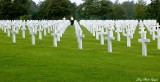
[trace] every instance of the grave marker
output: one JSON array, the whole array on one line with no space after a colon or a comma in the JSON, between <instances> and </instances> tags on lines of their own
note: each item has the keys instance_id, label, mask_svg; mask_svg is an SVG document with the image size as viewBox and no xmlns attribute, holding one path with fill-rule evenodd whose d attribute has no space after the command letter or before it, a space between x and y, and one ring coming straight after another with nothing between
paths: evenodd
<instances>
[{"instance_id":1,"label":"grave marker","mask_svg":"<svg viewBox=\"0 0 160 82\"><path fill-rule=\"evenodd\" d=\"M107 39L108 41L108 52L112 53L112 40L114 40L113 33L114 32L110 31L109 30Z\"/></svg>"},{"instance_id":2,"label":"grave marker","mask_svg":"<svg viewBox=\"0 0 160 82\"><path fill-rule=\"evenodd\" d=\"M25 21L23 21L22 28L21 27L22 33L22 38L25 38L25 29L26 31L25 25Z\"/></svg>"},{"instance_id":3,"label":"grave marker","mask_svg":"<svg viewBox=\"0 0 160 82\"><path fill-rule=\"evenodd\" d=\"M147 56L147 47L146 43L151 41L149 40L151 39L146 39L146 33L148 32L145 31L141 33L141 39L138 39L138 41L142 43L142 54L143 56Z\"/></svg>"}]
</instances>

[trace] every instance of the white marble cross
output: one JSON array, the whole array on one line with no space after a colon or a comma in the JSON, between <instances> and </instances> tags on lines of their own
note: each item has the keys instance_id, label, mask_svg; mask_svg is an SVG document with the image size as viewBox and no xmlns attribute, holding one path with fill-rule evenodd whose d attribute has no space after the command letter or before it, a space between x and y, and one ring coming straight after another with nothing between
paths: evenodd
<instances>
[{"instance_id":1,"label":"white marble cross","mask_svg":"<svg viewBox=\"0 0 160 82\"><path fill-rule=\"evenodd\" d=\"M84 48L82 46L82 38L86 37L83 35L81 30L78 30L78 36L77 34L78 41L78 45L79 49L80 49Z\"/></svg>"},{"instance_id":2,"label":"white marble cross","mask_svg":"<svg viewBox=\"0 0 160 82\"><path fill-rule=\"evenodd\" d=\"M145 30L145 29L144 25L141 21L139 25L140 28L139 28L141 31L142 32L146 31Z\"/></svg>"},{"instance_id":3,"label":"white marble cross","mask_svg":"<svg viewBox=\"0 0 160 82\"><path fill-rule=\"evenodd\" d=\"M90 25L86 27L88 31L90 31L91 34L95 33L94 32L94 28L93 24L89 22ZM94 36L94 35L93 34L93 36Z\"/></svg>"},{"instance_id":4,"label":"white marble cross","mask_svg":"<svg viewBox=\"0 0 160 82\"><path fill-rule=\"evenodd\" d=\"M47 35L46 30L47 29L46 24L42 26L45 28L43 28L44 32L44 36L46 36Z\"/></svg>"},{"instance_id":5,"label":"white marble cross","mask_svg":"<svg viewBox=\"0 0 160 82\"><path fill-rule=\"evenodd\" d=\"M31 28L32 32L31 30L32 40L32 45L35 45L35 35L36 35L35 31L35 27L33 25Z\"/></svg>"},{"instance_id":6,"label":"white marble cross","mask_svg":"<svg viewBox=\"0 0 160 82\"><path fill-rule=\"evenodd\" d=\"M57 39L59 42L61 38L60 35L60 31L61 30L57 29Z\"/></svg>"},{"instance_id":7,"label":"white marble cross","mask_svg":"<svg viewBox=\"0 0 160 82\"><path fill-rule=\"evenodd\" d=\"M22 33L22 38L25 38L25 29L26 31L25 25L25 21L23 21L22 28L21 27Z\"/></svg>"},{"instance_id":8,"label":"white marble cross","mask_svg":"<svg viewBox=\"0 0 160 82\"><path fill-rule=\"evenodd\" d=\"M42 32L43 30L40 24L38 29L39 35L39 39L42 40Z\"/></svg>"},{"instance_id":9,"label":"white marble cross","mask_svg":"<svg viewBox=\"0 0 160 82\"><path fill-rule=\"evenodd\" d=\"M107 35L107 32L104 32L104 28L105 27L101 26L101 32L99 33L100 35L100 41L101 45L104 45L104 35Z\"/></svg>"},{"instance_id":10,"label":"white marble cross","mask_svg":"<svg viewBox=\"0 0 160 82\"><path fill-rule=\"evenodd\" d=\"M160 49L160 27L158 22L157 25L157 35L154 37L157 38L157 47L159 51Z\"/></svg>"},{"instance_id":11,"label":"white marble cross","mask_svg":"<svg viewBox=\"0 0 160 82\"><path fill-rule=\"evenodd\" d=\"M108 41L108 52L112 53L112 40L114 40L113 32L111 30L110 32L109 30L107 39Z\"/></svg>"},{"instance_id":12,"label":"white marble cross","mask_svg":"<svg viewBox=\"0 0 160 82\"><path fill-rule=\"evenodd\" d=\"M120 41L121 40L120 36L120 32L123 32L120 30L121 29L117 27L117 30L115 31L117 34L117 41Z\"/></svg>"},{"instance_id":13,"label":"white marble cross","mask_svg":"<svg viewBox=\"0 0 160 82\"><path fill-rule=\"evenodd\" d=\"M125 36L126 32L125 34L126 28L125 29L123 26L122 31L123 36Z\"/></svg>"},{"instance_id":14,"label":"white marble cross","mask_svg":"<svg viewBox=\"0 0 160 82\"><path fill-rule=\"evenodd\" d=\"M16 38L17 30L15 26L13 24L12 26L12 39L13 43L16 43Z\"/></svg>"},{"instance_id":15,"label":"white marble cross","mask_svg":"<svg viewBox=\"0 0 160 82\"><path fill-rule=\"evenodd\" d=\"M81 30L80 26L76 20L74 25L75 27L76 35L78 43L79 50L80 49L84 48L82 46L82 38L84 38L85 37L82 32L82 28Z\"/></svg>"},{"instance_id":16,"label":"white marble cross","mask_svg":"<svg viewBox=\"0 0 160 82\"><path fill-rule=\"evenodd\" d=\"M156 29L155 31L156 25L153 26L153 25L149 28L150 34L151 36L152 34L152 40L155 40L156 39L155 35L156 37L155 33Z\"/></svg>"},{"instance_id":17,"label":"white marble cross","mask_svg":"<svg viewBox=\"0 0 160 82\"><path fill-rule=\"evenodd\" d=\"M7 36L10 37L11 25L10 23L7 28Z\"/></svg>"},{"instance_id":18,"label":"white marble cross","mask_svg":"<svg viewBox=\"0 0 160 82\"><path fill-rule=\"evenodd\" d=\"M57 47L57 37L58 35L55 30L55 33L52 33L53 39L53 43L54 47Z\"/></svg>"},{"instance_id":19,"label":"white marble cross","mask_svg":"<svg viewBox=\"0 0 160 82\"><path fill-rule=\"evenodd\" d=\"M145 31L141 33L141 39L138 39L138 41L142 43L142 54L143 56L147 56L147 47L146 43L151 41L149 40L151 39L146 39L146 33L148 32Z\"/></svg>"},{"instance_id":20,"label":"white marble cross","mask_svg":"<svg viewBox=\"0 0 160 82\"><path fill-rule=\"evenodd\" d=\"M143 24L141 24L139 30L140 28L139 35L140 33L142 38L142 34L146 31L144 31L145 27L144 28Z\"/></svg>"},{"instance_id":21,"label":"white marble cross","mask_svg":"<svg viewBox=\"0 0 160 82\"><path fill-rule=\"evenodd\" d=\"M51 28L50 25L47 29L47 32L50 33L51 32Z\"/></svg>"},{"instance_id":22,"label":"white marble cross","mask_svg":"<svg viewBox=\"0 0 160 82\"><path fill-rule=\"evenodd\" d=\"M19 20L15 20L14 24L15 24L17 34L19 34L19 30L21 26L19 21L18 23L18 21Z\"/></svg>"},{"instance_id":23,"label":"white marble cross","mask_svg":"<svg viewBox=\"0 0 160 82\"><path fill-rule=\"evenodd\" d=\"M96 34L95 28L96 30L95 26L92 26L93 30L92 28L92 35L95 36Z\"/></svg>"},{"instance_id":24,"label":"white marble cross","mask_svg":"<svg viewBox=\"0 0 160 82\"><path fill-rule=\"evenodd\" d=\"M96 40L99 40L100 30L101 32L100 25L97 24L96 27Z\"/></svg>"},{"instance_id":25,"label":"white marble cross","mask_svg":"<svg viewBox=\"0 0 160 82\"><path fill-rule=\"evenodd\" d=\"M7 26L5 22L4 29L4 33L8 32L7 31Z\"/></svg>"},{"instance_id":26,"label":"white marble cross","mask_svg":"<svg viewBox=\"0 0 160 82\"><path fill-rule=\"evenodd\" d=\"M124 35L127 37L127 47L131 47L131 41L132 35L130 31L130 28L127 28L127 34Z\"/></svg>"}]
</instances>

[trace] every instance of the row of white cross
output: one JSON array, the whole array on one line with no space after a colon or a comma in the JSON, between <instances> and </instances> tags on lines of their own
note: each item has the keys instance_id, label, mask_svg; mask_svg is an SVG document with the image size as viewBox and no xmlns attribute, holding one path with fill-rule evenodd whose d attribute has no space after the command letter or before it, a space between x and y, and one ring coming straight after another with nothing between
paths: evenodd
<instances>
[{"instance_id":1,"label":"row of white cross","mask_svg":"<svg viewBox=\"0 0 160 82\"><path fill-rule=\"evenodd\" d=\"M84 48L82 46L82 38L86 37L83 35L83 32L78 22L76 20L74 24L75 28L75 31L77 39L79 49L80 49Z\"/></svg>"},{"instance_id":2,"label":"row of white cross","mask_svg":"<svg viewBox=\"0 0 160 82\"><path fill-rule=\"evenodd\" d=\"M133 39L136 29L137 25L139 25L140 32L139 30L141 37L142 38L137 40L142 43L142 54L143 56L147 56L147 48L146 43L151 41L149 40L151 39L147 39L146 36L148 30L151 36L152 34L152 39L156 41L156 37L158 41L157 45L159 50L160 48L160 28L158 22L157 24L155 20L149 20L139 21L139 22L136 20L115 20L117 21L109 20L104 20L106 21L98 20L81 20L80 23L82 25L94 36L95 36L97 40L100 40L101 45L104 45L104 42L106 38L108 41L108 52L112 53L112 40L116 39L115 38L113 35L115 31L117 34L117 41L121 41L121 34L127 38L127 47L131 47L131 39ZM0 29L1 29L6 33L9 38L12 33L12 39L13 43L16 43L16 36L19 32L21 29L22 33L22 38L25 38L25 33L28 28L30 34L32 38L32 45L35 45L35 35L37 34L39 35L39 39L42 40L42 34L44 34L44 36L47 36L47 31L49 34L50 32L53 37L53 44L56 48L57 46L57 42L61 40L60 39L64 33L70 23L68 20L56 20L58 21L52 20L41 20L43 21L33 20L26 21L16 20L13 21L9 20L1 20L0 23ZM74 25L75 27L75 31L77 39L79 49L82 49L82 38L84 38L83 32L78 22L76 20ZM104 36L108 35L107 36L107 37Z\"/></svg>"},{"instance_id":3,"label":"row of white cross","mask_svg":"<svg viewBox=\"0 0 160 82\"><path fill-rule=\"evenodd\" d=\"M152 37L152 40L156 40L157 37L157 47L160 51L160 28L159 23L156 23L156 21L151 20L153 21L143 21L144 25L148 28L147 29Z\"/></svg>"},{"instance_id":4,"label":"row of white cross","mask_svg":"<svg viewBox=\"0 0 160 82\"><path fill-rule=\"evenodd\" d=\"M156 40L157 37L157 43L158 41L157 46L158 50L160 50L160 30L159 23L155 23L157 22L153 20L149 21L145 20L146 21L140 21L140 32L139 32L141 35L141 39L139 39L139 42L142 42L142 52L143 56L147 56L147 48L146 43L151 41L149 40L151 39L147 39L146 37L147 31L145 31L145 27L146 27L152 37L152 40Z\"/></svg>"},{"instance_id":5,"label":"row of white cross","mask_svg":"<svg viewBox=\"0 0 160 82\"><path fill-rule=\"evenodd\" d=\"M13 43L16 43L16 35L19 34L19 31L22 30L22 38L25 38L26 34L27 33L25 33L28 28L30 34L32 38L31 39L32 45L33 45L37 44L35 42L35 35L37 34L39 35L39 39L42 40L42 35L43 37L42 33L43 34L45 35L43 36L47 36L47 33L51 33L52 36L53 34L53 44L56 48L57 46L57 41L60 41L60 36L61 38L63 34L68 26L69 24L70 26L70 22L66 20L44 20L40 21L36 20L37 21L33 20L35 21L31 20L27 21L16 20L10 21L12 20L4 20L0 21L0 29L2 29L6 34L7 32L7 35L9 38L12 33L12 39Z\"/></svg>"},{"instance_id":6,"label":"row of white cross","mask_svg":"<svg viewBox=\"0 0 160 82\"><path fill-rule=\"evenodd\" d=\"M146 20L138 22L138 20L115 20L117 21L109 20L103 20L105 21L99 20L81 20L80 23L82 25L91 33L92 33L94 37L95 36L98 41L100 37L100 41L101 45L104 45L105 35L107 35L108 45L108 52L112 52L112 40L114 40L114 38L113 33L116 32L117 34L117 41L121 41L121 32L127 39L127 47L131 47L131 39L133 39L136 29L137 25L139 25L139 29L140 29L139 33L141 34L141 39L137 40L142 43L142 54L143 56L147 56L147 49L146 42L150 42L150 39L146 39L146 33L148 33L144 30L147 28L150 33L153 37L153 39L154 41L156 37L158 40L158 49L160 49L160 33L159 24L154 20ZM157 35L155 35L155 32L157 32ZM150 23L147 22L152 22Z\"/></svg>"}]
</instances>

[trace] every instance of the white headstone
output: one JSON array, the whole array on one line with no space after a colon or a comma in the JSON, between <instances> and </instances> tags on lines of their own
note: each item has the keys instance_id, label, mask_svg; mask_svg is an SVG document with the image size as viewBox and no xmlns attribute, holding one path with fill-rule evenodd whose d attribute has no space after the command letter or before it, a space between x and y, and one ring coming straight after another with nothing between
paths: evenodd
<instances>
[{"instance_id":1,"label":"white headstone","mask_svg":"<svg viewBox=\"0 0 160 82\"><path fill-rule=\"evenodd\" d=\"M146 39L146 32L144 31L141 35L141 39L138 39L138 41L142 43L142 54L143 56L147 56L147 49L146 42L150 42L150 39Z\"/></svg>"},{"instance_id":2,"label":"white headstone","mask_svg":"<svg viewBox=\"0 0 160 82\"><path fill-rule=\"evenodd\" d=\"M57 30L57 40L60 41L60 30Z\"/></svg>"},{"instance_id":3,"label":"white headstone","mask_svg":"<svg viewBox=\"0 0 160 82\"><path fill-rule=\"evenodd\" d=\"M83 35L81 30L78 30L78 36L77 34L78 39L78 43L79 49L80 49L84 48L82 46L82 38L84 38L84 35Z\"/></svg>"},{"instance_id":4,"label":"white headstone","mask_svg":"<svg viewBox=\"0 0 160 82\"><path fill-rule=\"evenodd\" d=\"M99 32L97 27L96 32L96 40L99 40L99 38L100 30Z\"/></svg>"},{"instance_id":5,"label":"white headstone","mask_svg":"<svg viewBox=\"0 0 160 82\"><path fill-rule=\"evenodd\" d=\"M16 29L14 25L12 25L12 39L13 43L16 43L16 33L17 33Z\"/></svg>"},{"instance_id":6,"label":"white headstone","mask_svg":"<svg viewBox=\"0 0 160 82\"><path fill-rule=\"evenodd\" d=\"M35 45L35 35L36 35L35 31L35 27L33 26L31 30L32 30L32 34L31 32L32 38L32 45Z\"/></svg>"},{"instance_id":7,"label":"white headstone","mask_svg":"<svg viewBox=\"0 0 160 82\"><path fill-rule=\"evenodd\" d=\"M74 26L75 24L75 27L76 35L78 43L79 50L80 49L82 49L83 48L82 43L82 38L84 38L85 37L82 32L82 28L81 30L80 26L76 20Z\"/></svg>"},{"instance_id":8,"label":"white headstone","mask_svg":"<svg viewBox=\"0 0 160 82\"><path fill-rule=\"evenodd\" d=\"M129 28L127 28L127 34L125 35L127 38L127 46L130 47L131 47L131 41L132 35Z\"/></svg>"},{"instance_id":9,"label":"white headstone","mask_svg":"<svg viewBox=\"0 0 160 82\"><path fill-rule=\"evenodd\" d=\"M113 33L114 32L110 31L109 30L107 39L108 41L108 52L110 52L111 54L112 50L112 40L114 40Z\"/></svg>"},{"instance_id":10,"label":"white headstone","mask_svg":"<svg viewBox=\"0 0 160 82\"><path fill-rule=\"evenodd\" d=\"M43 28L42 30L41 26L40 24L38 29L39 35L39 39L42 40L42 34Z\"/></svg>"},{"instance_id":11,"label":"white headstone","mask_svg":"<svg viewBox=\"0 0 160 82\"><path fill-rule=\"evenodd\" d=\"M100 35L100 39L101 45L104 45L104 36L105 32L104 34L104 29L102 25Z\"/></svg>"},{"instance_id":12,"label":"white headstone","mask_svg":"<svg viewBox=\"0 0 160 82\"><path fill-rule=\"evenodd\" d=\"M11 25L10 23L7 28L7 36L10 37Z\"/></svg>"},{"instance_id":13,"label":"white headstone","mask_svg":"<svg viewBox=\"0 0 160 82\"><path fill-rule=\"evenodd\" d=\"M57 47L57 35L59 35L55 32L56 33L52 33L53 37L53 43L54 47Z\"/></svg>"},{"instance_id":14,"label":"white headstone","mask_svg":"<svg viewBox=\"0 0 160 82\"><path fill-rule=\"evenodd\" d=\"M121 40L120 36L120 32L122 32L118 27L117 30L114 32L117 32L117 41L120 41Z\"/></svg>"},{"instance_id":15,"label":"white headstone","mask_svg":"<svg viewBox=\"0 0 160 82\"><path fill-rule=\"evenodd\" d=\"M47 35L46 30L47 29L46 25L42 25L44 26L43 31L44 29L44 36L46 36Z\"/></svg>"},{"instance_id":16,"label":"white headstone","mask_svg":"<svg viewBox=\"0 0 160 82\"><path fill-rule=\"evenodd\" d=\"M4 33L8 32L7 31L7 25L5 23L4 28Z\"/></svg>"},{"instance_id":17,"label":"white headstone","mask_svg":"<svg viewBox=\"0 0 160 82\"><path fill-rule=\"evenodd\" d=\"M25 38L25 29L26 31L25 25L25 21L23 21L23 24L21 29L22 31L22 38Z\"/></svg>"},{"instance_id":18,"label":"white headstone","mask_svg":"<svg viewBox=\"0 0 160 82\"><path fill-rule=\"evenodd\" d=\"M160 28L158 23L157 25L157 35L155 36L157 39L157 47L160 51Z\"/></svg>"}]
</instances>

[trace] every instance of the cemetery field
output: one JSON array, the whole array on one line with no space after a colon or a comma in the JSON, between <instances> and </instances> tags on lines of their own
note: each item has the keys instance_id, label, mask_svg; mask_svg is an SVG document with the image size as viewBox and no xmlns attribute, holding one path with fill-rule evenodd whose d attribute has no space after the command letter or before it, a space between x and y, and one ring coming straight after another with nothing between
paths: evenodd
<instances>
[{"instance_id":1,"label":"cemetery field","mask_svg":"<svg viewBox=\"0 0 160 82\"><path fill-rule=\"evenodd\" d=\"M36 35L36 45L33 46L31 43L31 36L28 31L24 40L22 37L21 30L17 36L17 43L13 44L12 41L12 37L8 37L1 29L0 32L0 82L133 82L138 81L156 82L160 81L160 50L157 49L157 40L151 40L151 42L147 43L148 54L146 57L142 56L142 52L141 43L137 41L142 37L138 33L138 27L134 37L131 41L131 47L127 47L126 37L121 35L121 41L113 40L113 52L108 54L107 47L107 40L105 40L105 45L101 45L99 41L94 38L83 26L82 29L84 35L85 33L85 38L83 38L83 49L81 50L78 49L78 44L75 32L75 28L73 26L69 26L62 37L60 42L58 42L58 47L53 47L53 37L50 33L41 40L38 39L38 35ZM152 39L148 32L146 37ZM115 38L117 34L114 34Z\"/></svg>"}]
</instances>

